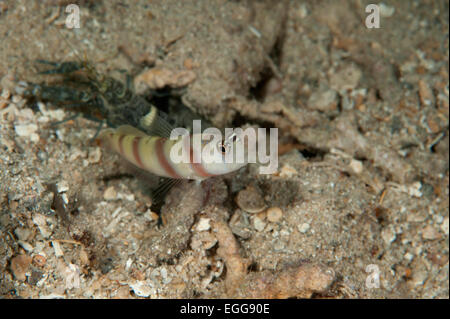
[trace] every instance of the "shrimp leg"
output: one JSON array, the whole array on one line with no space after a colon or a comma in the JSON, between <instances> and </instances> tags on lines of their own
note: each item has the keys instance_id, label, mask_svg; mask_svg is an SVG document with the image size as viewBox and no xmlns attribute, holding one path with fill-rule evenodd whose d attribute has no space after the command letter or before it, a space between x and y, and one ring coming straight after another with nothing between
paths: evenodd
<instances>
[{"instance_id":1,"label":"shrimp leg","mask_svg":"<svg viewBox=\"0 0 450 319\"><path fill-rule=\"evenodd\" d=\"M79 70L84 68L84 65L81 64L77 62L71 61L59 63L45 60L39 60L41 59L35 61L38 63L53 66L54 68L39 72L39 74L68 74Z\"/></svg>"}]
</instances>

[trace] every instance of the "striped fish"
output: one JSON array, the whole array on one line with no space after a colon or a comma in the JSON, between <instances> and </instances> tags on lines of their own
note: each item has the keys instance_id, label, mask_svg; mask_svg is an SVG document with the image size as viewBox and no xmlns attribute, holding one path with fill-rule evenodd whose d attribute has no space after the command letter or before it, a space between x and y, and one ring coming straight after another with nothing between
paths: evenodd
<instances>
[{"instance_id":1,"label":"striped fish","mask_svg":"<svg viewBox=\"0 0 450 319\"><path fill-rule=\"evenodd\" d=\"M207 144L203 141L199 150L193 148L193 140L196 134L184 139L181 145L185 154L189 154L189 160L184 162L173 162L170 155L172 149L182 138L172 140L165 137L147 135L143 132L129 125L124 125L114 129L110 128L103 131L99 137L100 143L112 149L134 165L155 175L175 179L187 179L201 181L209 177L226 174L234 171L246 165L246 163L225 163L225 154L226 148L219 146L222 151L218 152L220 157L197 163L194 162L194 152L201 152Z\"/></svg>"}]
</instances>

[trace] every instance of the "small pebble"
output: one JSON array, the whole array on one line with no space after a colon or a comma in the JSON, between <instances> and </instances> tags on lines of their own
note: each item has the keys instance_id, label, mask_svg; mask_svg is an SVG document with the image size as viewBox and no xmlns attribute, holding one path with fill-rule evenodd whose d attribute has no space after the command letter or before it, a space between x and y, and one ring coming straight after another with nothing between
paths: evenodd
<instances>
[{"instance_id":1,"label":"small pebble","mask_svg":"<svg viewBox=\"0 0 450 319\"><path fill-rule=\"evenodd\" d=\"M309 228L310 230L310 225L308 223L305 223L298 225L298 228L299 232L303 233L303 234L307 232L308 232Z\"/></svg>"},{"instance_id":2,"label":"small pebble","mask_svg":"<svg viewBox=\"0 0 450 319\"><path fill-rule=\"evenodd\" d=\"M137 281L133 283L129 283L130 288L132 289L137 296L142 297L148 297L152 294L153 290L145 281Z\"/></svg>"},{"instance_id":3,"label":"small pebble","mask_svg":"<svg viewBox=\"0 0 450 319\"><path fill-rule=\"evenodd\" d=\"M288 164L285 164L281 169L279 175L281 177L285 177L290 178L293 176L298 174L297 170Z\"/></svg>"},{"instance_id":4,"label":"small pebble","mask_svg":"<svg viewBox=\"0 0 450 319\"><path fill-rule=\"evenodd\" d=\"M41 234L44 238L48 238L51 234L51 232L48 226L47 225L47 221L46 217L40 214L34 214L32 218L33 222L37 225Z\"/></svg>"},{"instance_id":5,"label":"small pebble","mask_svg":"<svg viewBox=\"0 0 450 319\"><path fill-rule=\"evenodd\" d=\"M65 288L68 289L76 288L80 288L80 269L77 265L70 263L66 269L65 268L65 273L63 275L65 278Z\"/></svg>"},{"instance_id":6,"label":"small pebble","mask_svg":"<svg viewBox=\"0 0 450 319\"><path fill-rule=\"evenodd\" d=\"M428 252L427 257L434 265L443 266L448 262L448 254L447 254L444 252L436 252L430 251L432 252Z\"/></svg>"},{"instance_id":7,"label":"small pebble","mask_svg":"<svg viewBox=\"0 0 450 319\"><path fill-rule=\"evenodd\" d=\"M65 299L65 295L63 294L52 293L48 295L46 295L40 294L39 297L41 299Z\"/></svg>"},{"instance_id":8,"label":"small pebble","mask_svg":"<svg viewBox=\"0 0 450 319\"><path fill-rule=\"evenodd\" d=\"M286 245L283 241L279 240L278 240L274 243L273 247L274 251L279 252L285 251L286 247Z\"/></svg>"},{"instance_id":9,"label":"small pebble","mask_svg":"<svg viewBox=\"0 0 450 319\"><path fill-rule=\"evenodd\" d=\"M334 89L339 92L356 89L362 76L362 72L355 64L350 64L337 72L330 75L330 86Z\"/></svg>"},{"instance_id":10,"label":"small pebble","mask_svg":"<svg viewBox=\"0 0 450 319\"><path fill-rule=\"evenodd\" d=\"M344 110L352 110L354 108L355 104L355 103L348 95L344 94L341 99L341 108Z\"/></svg>"},{"instance_id":11,"label":"small pebble","mask_svg":"<svg viewBox=\"0 0 450 319\"><path fill-rule=\"evenodd\" d=\"M349 165L349 166L352 170L354 173L358 174L362 173L363 169L363 165L361 161L354 159L352 159Z\"/></svg>"},{"instance_id":12,"label":"small pebble","mask_svg":"<svg viewBox=\"0 0 450 319\"><path fill-rule=\"evenodd\" d=\"M113 186L109 186L105 191L103 195L104 199L108 201L115 200L117 197L117 193L114 187Z\"/></svg>"},{"instance_id":13,"label":"small pebble","mask_svg":"<svg viewBox=\"0 0 450 319\"><path fill-rule=\"evenodd\" d=\"M160 269L161 279L162 277L162 283L165 285L171 282L171 278L168 275L167 269L163 267L163 268Z\"/></svg>"},{"instance_id":14,"label":"small pebble","mask_svg":"<svg viewBox=\"0 0 450 319\"><path fill-rule=\"evenodd\" d=\"M115 293L114 299L129 299L130 297L130 291L129 287L125 286L120 286L116 291L116 295Z\"/></svg>"},{"instance_id":15,"label":"small pebble","mask_svg":"<svg viewBox=\"0 0 450 319\"><path fill-rule=\"evenodd\" d=\"M441 224L444 220L444 217L441 215L440 215L431 214L431 211L430 214L431 215L432 215L432 217L437 224Z\"/></svg>"},{"instance_id":16,"label":"small pebble","mask_svg":"<svg viewBox=\"0 0 450 319\"><path fill-rule=\"evenodd\" d=\"M126 262L125 270L128 271L131 267L132 263L133 265L133 260L130 258L128 258Z\"/></svg>"},{"instance_id":17,"label":"small pebble","mask_svg":"<svg viewBox=\"0 0 450 319\"><path fill-rule=\"evenodd\" d=\"M35 142L39 140L39 136L36 133L37 129L38 131L38 126L35 124L19 124L15 126L15 131L17 135L23 137L27 137L31 140Z\"/></svg>"},{"instance_id":18,"label":"small pebble","mask_svg":"<svg viewBox=\"0 0 450 319\"><path fill-rule=\"evenodd\" d=\"M411 196L418 198L422 197L422 192L421 190L422 186L421 182L417 181L408 186L408 194Z\"/></svg>"},{"instance_id":19,"label":"small pebble","mask_svg":"<svg viewBox=\"0 0 450 319\"><path fill-rule=\"evenodd\" d=\"M281 230L280 231L280 236L283 237L289 237L290 233L288 229L283 229Z\"/></svg>"},{"instance_id":20,"label":"small pebble","mask_svg":"<svg viewBox=\"0 0 450 319\"><path fill-rule=\"evenodd\" d=\"M396 238L396 234L392 228L386 228L382 230L381 235L382 238L387 245L390 245Z\"/></svg>"},{"instance_id":21,"label":"small pebble","mask_svg":"<svg viewBox=\"0 0 450 319\"><path fill-rule=\"evenodd\" d=\"M410 222L418 222L416 223L424 222L427 218L426 212L425 212L421 210L417 212L413 211L412 211L407 214L407 221Z\"/></svg>"},{"instance_id":22,"label":"small pebble","mask_svg":"<svg viewBox=\"0 0 450 319\"><path fill-rule=\"evenodd\" d=\"M1 110L5 108L6 108L9 103L8 101L0 98L0 110Z\"/></svg>"},{"instance_id":23,"label":"small pebble","mask_svg":"<svg viewBox=\"0 0 450 319\"><path fill-rule=\"evenodd\" d=\"M19 240L18 242L21 247L25 250L30 253L33 251L34 247L30 244L24 241Z\"/></svg>"},{"instance_id":24,"label":"small pebble","mask_svg":"<svg viewBox=\"0 0 450 319\"><path fill-rule=\"evenodd\" d=\"M13 103L17 105L18 104L24 99L21 96L17 95L13 95L12 98L11 97Z\"/></svg>"},{"instance_id":25,"label":"small pebble","mask_svg":"<svg viewBox=\"0 0 450 319\"><path fill-rule=\"evenodd\" d=\"M303 19L307 17L309 13L309 11L306 5L307 4L301 4L298 10L297 11L299 17Z\"/></svg>"},{"instance_id":26,"label":"small pebble","mask_svg":"<svg viewBox=\"0 0 450 319\"><path fill-rule=\"evenodd\" d=\"M274 223L278 222L282 219L283 213L283 211L278 207L272 207L266 210L268 211L266 212L267 216L267 220Z\"/></svg>"},{"instance_id":27,"label":"small pebble","mask_svg":"<svg viewBox=\"0 0 450 319\"><path fill-rule=\"evenodd\" d=\"M8 89L4 89L3 88L2 93L0 97L6 100L7 100L11 97L11 93Z\"/></svg>"},{"instance_id":28,"label":"small pebble","mask_svg":"<svg viewBox=\"0 0 450 319\"><path fill-rule=\"evenodd\" d=\"M98 147L95 148L90 150L89 149L88 156L88 161L92 164L98 163L100 161L101 157L101 149Z\"/></svg>"},{"instance_id":29,"label":"small pebble","mask_svg":"<svg viewBox=\"0 0 450 319\"><path fill-rule=\"evenodd\" d=\"M31 234L31 233L30 229L21 227L19 227L14 230L14 232L15 234L20 241L26 241L29 237Z\"/></svg>"},{"instance_id":30,"label":"small pebble","mask_svg":"<svg viewBox=\"0 0 450 319\"><path fill-rule=\"evenodd\" d=\"M206 231L210 229L210 220L209 218L205 218L201 217L199 221L196 228L197 231Z\"/></svg>"},{"instance_id":31,"label":"small pebble","mask_svg":"<svg viewBox=\"0 0 450 319\"><path fill-rule=\"evenodd\" d=\"M1 99L0 100L0 110L1 110L7 107L9 103L7 100Z\"/></svg>"},{"instance_id":32,"label":"small pebble","mask_svg":"<svg viewBox=\"0 0 450 319\"><path fill-rule=\"evenodd\" d=\"M433 226L429 225L428 225L423 229L422 234L422 238L426 240L434 240L440 238L440 234L439 233Z\"/></svg>"},{"instance_id":33,"label":"small pebble","mask_svg":"<svg viewBox=\"0 0 450 319\"><path fill-rule=\"evenodd\" d=\"M404 255L404 258L409 262L411 262L413 260L414 256L414 255L408 252Z\"/></svg>"},{"instance_id":34,"label":"small pebble","mask_svg":"<svg viewBox=\"0 0 450 319\"><path fill-rule=\"evenodd\" d=\"M62 199L65 204L67 205L69 204L69 200L67 194L65 193L64 192L61 196Z\"/></svg>"},{"instance_id":35,"label":"small pebble","mask_svg":"<svg viewBox=\"0 0 450 319\"><path fill-rule=\"evenodd\" d=\"M266 223L258 217L255 217L253 221L253 225L256 230L260 232L263 231L266 225Z\"/></svg>"},{"instance_id":36,"label":"small pebble","mask_svg":"<svg viewBox=\"0 0 450 319\"><path fill-rule=\"evenodd\" d=\"M85 249L81 249L80 252L79 256L81 264L84 265L88 265L90 261L89 260L89 256Z\"/></svg>"},{"instance_id":37,"label":"small pebble","mask_svg":"<svg viewBox=\"0 0 450 319\"><path fill-rule=\"evenodd\" d=\"M13 273L16 279L20 281L25 281L26 279L26 274L29 269L32 259L30 256L26 255L19 255L11 259L11 270Z\"/></svg>"},{"instance_id":38,"label":"small pebble","mask_svg":"<svg viewBox=\"0 0 450 319\"><path fill-rule=\"evenodd\" d=\"M256 214L255 216L262 220L263 221L265 220L267 215L266 212L267 211L263 211L261 212Z\"/></svg>"},{"instance_id":39,"label":"small pebble","mask_svg":"<svg viewBox=\"0 0 450 319\"><path fill-rule=\"evenodd\" d=\"M412 281L411 279L412 284L416 287L418 286L422 286L426 279L427 279L428 275L426 271L415 271L413 274Z\"/></svg>"},{"instance_id":40,"label":"small pebble","mask_svg":"<svg viewBox=\"0 0 450 319\"><path fill-rule=\"evenodd\" d=\"M381 17L391 17L395 12L395 7L386 5L387 4L381 3L379 5L379 12Z\"/></svg>"},{"instance_id":41,"label":"small pebble","mask_svg":"<svg viewBox=\"0 0 450 319\"><path fill-rule=\"evenodd\" d=\"M134 81L137 92L138 94L148 88L155 89L166 87L179 88L187 85L195 80L196 76L195 72L188 70L180 70L174 71L169 69L156 67L146 71L145 71L136 77Z\"/></svg>"},{"instance_id":42,"label":"small pebble","mask_svg":"<svg viewBox=\"0 0 450 319\"><path fill-rule=\"evenodd\" d=\"M323 112L328 112L337 110L338 100L338 96L335 90L330 89L326 91L318 91L313 93L309 98L307 104L308 108L313 110L317 110Z\"/></svg>"},{"instance_id":43,"label":"small pebble","mask_svg":"<svg viewBox=\"0 0 450 319\"><path fill-rule=\"evenodd\" d=\"M449 234L449 217L446 217L443 221L443 222L440 228L441 228L441 229L447 237Z\"/></svg>"},{"instance_id":44,"label":"small pebble","mask_svg":"<svg viewBox=\"0 0 450 319\"><path fill-rule=\"evenodd\" d=\"M424 106L428 106L433 105L435 101L433 93L430 87L425 81L421 80L420 79L418 84L419 90L419 95L421 103Z\"/></svg>"},{"instance_id":45,"label":"small pebble","mask_svg":"<svg viewBox=\"0 0 450 319\"><path fill-rule=\"evenodd\" d=\"M61 181L57 183L57 189L58 193L63 193L68 191L69 189L68 183L65 181Z\"/></svg>"},{"instance_id":46,"label":"small pebble","mask_svg":"<svg viewBox=\"0 0 450 319\"><path fill-rule=\"evenodd\" d=\"M52 241L52 245L54 249L55 255L56 257L60 257L64 255L63 250L61 248L60 244L58 242L54 241Z\"/></svg>"},{"instance_id":47,"label":"small pebble","mask_svg":"<svg viewBox=\"0 0 450 319\"><path fill-rule=\"evenodd\" d=\"M117 193L117 199L124 199L128 201L134 201L135 199L135 198L134 194L128 194L120 193L121 192Z\"/></svg>"},{"instance_id":48,"label":"small pebble","mask_svg":"<svg viewBox=\"0 0 450 319\"><path fill-rule=\"evenodd\" d=\"M69 157L69 161L72 161L70 162L77 160L79 158L85 158L87 156L87 152L74 147Z\"/></svg>"},{"instance_id":49,"label":"small pebble","mask_svg":"<svg viewBox=\"0 0 450 319\"><path fill-rule=\"evenodd\" d=\"M148 218L152 221L157 221L159 219L159 215L157 213L153 212L149 209L150 210L147 210L145 214L146 214L147 218Z\"/></svg>"},{"instance_id":50,"label":"small pebble","mask_svg":"<svg viewBox=\"0 0 450 319\"><path fill-rule=\"evenodd\" d=\"M186 69L191 70L193 67L194 63L192 59L190 58L188 58L184 60L183 64Z\"/></svg>"},{"instance_id":51,"label":"small pebble","mask_svg":"<svg viewBox=\"0 0 450 319\"><path fill-rule=\"evenodd\" d=\"M51 119L55 121L61 121L64 119L65 115L65 114L64 110L60 109L52 110L48 110L45 104L41 102L38 102L37 104L39 109L43 115L41 118L46 117L48 120Z\"/></svg>"}]
</instances>

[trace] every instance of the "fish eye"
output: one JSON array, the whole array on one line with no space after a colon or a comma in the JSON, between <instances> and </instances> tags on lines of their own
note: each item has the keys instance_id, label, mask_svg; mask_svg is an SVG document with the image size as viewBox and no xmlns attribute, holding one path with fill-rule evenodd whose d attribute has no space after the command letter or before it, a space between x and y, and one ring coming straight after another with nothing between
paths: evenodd
<instances>
[{"instance_id":1,"label":"fish eye","mask_svg":"<svg viewBox=\"0 0 450 319\"><path fill-rule=\"evenodd\" d=\"M225 141L222 141L218 143L217 146L218 150L223 154L225 154L227 152L228 148L228 146L223 142Z\"/></svg>"}]
</instances>

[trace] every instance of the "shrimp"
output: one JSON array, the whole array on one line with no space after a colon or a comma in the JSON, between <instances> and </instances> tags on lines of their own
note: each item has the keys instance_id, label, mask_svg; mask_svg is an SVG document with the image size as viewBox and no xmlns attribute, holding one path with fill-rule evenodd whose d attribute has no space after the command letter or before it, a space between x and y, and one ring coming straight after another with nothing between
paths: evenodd
<instances>
[{"instance_id":1,"label":"shrimp","mask_svg":"<svg viewBox=\"0 0 450 319\"><path fill-rule=\"evenodd\" d=\"M168 122L169 116L155 107L143 97L134 93L129 80L126 84L112 77L99 73L89 61L79 62L71 61L59 63L42 60L37 60L38 63L52 66L53 68L40 72L40 74L55 75L62 74L67 85L63 86L55 86L22 82L16 91L26 97L31 97L59 104L68 109L80 109L90 120L105 121L108 126L115 127L126 124L136 127L148 133L155 134L157 129L162 129L159 133L166 133L169 128ZM142 126L141 119L150 114L157 116L161 120L157 127L152 127L148 125ZM78 71L85 71L79 75Z\"/></svg>"}]
</instances>

